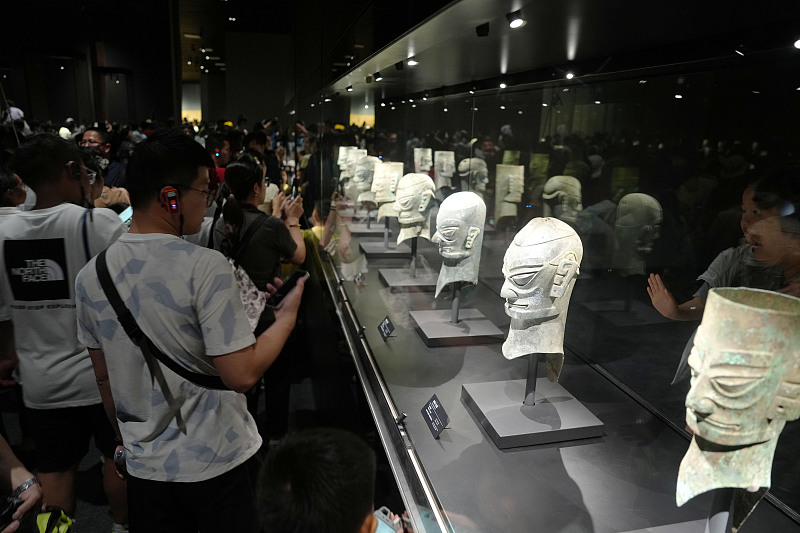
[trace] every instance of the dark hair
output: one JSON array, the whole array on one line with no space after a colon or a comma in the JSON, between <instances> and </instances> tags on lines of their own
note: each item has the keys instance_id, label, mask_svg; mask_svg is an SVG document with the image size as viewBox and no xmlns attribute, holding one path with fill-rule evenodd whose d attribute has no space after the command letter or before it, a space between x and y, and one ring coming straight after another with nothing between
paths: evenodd
<instances>
[{"instance_id":1,"label":"dark hair","mask_svg":"<svg viewBox=\"0 0 800 533\"><path fill-rule=\"evenodd\" d=\"M780 216L790 215L800 210L800 166L794 165L772 170L765 178L756 182L753 200L761 209L778 208Z\"/></svg>"},{"instance_id":2,"label":"dark hair","mask_svg":"<svg viewBox=\"0 0 800 533\"><path fill-rule=\"evenodd\" d=\"M225 136L229 143L231 152L234 154L241 152L243 145L243 141L244 135L243 131L237 129L233 129Z\"/></svg>"},{"instance_id":3,"label":"dark hair","mask_svg":"<svg viewBox=\"0 0 800 533\"><path fill-rule=\"evenodd\" d=\"M187 188L197 179L199 167L214 167L213 162L202 146L179 130L161 130L153 133L144 141L136 145L129 160L127 168L127 186L133 208L135 209L146 205L157 198L162 188L170 185L180 188Z\"/></svg>"},{"instance_id":4,"label":"dark hair","mask_svg":"<svg viewBox=\"0 0 800 533\"><path fill-rule=\"evenodd\" d=\"M221 151L224 147L225 138L221 134L213 133L206 137L205 145L206 151L210 154L216 151Z\"/></svg>"},{"instance_id":5,"label":"dark hair","mask_svg":"<svg viewBox=\"0 0 800 533\"><path fill-rule=\"evenodd\" d=\"M100 138L101 143L105 144L109 143L109 135L107 131L98 127L88 127L84 132L81 137L82 140L84 135L89 131L97 132Z\"/></svg>"},{"instance_id":6,"label":"dark hair","mask_svg":"<svg viewBox=\"0 0 800 533\"><path fill-rule=\"evenodd\" d=\"M0 167L0 206L5 206L4 198L5 193L18 187L18 182L16 176L12 173L4 170Z\"/></svg>"},{"instance_id":7,"label":"dark hair","mask_svg":"<svg viewBox=\"0 0 800 533\"><path fill-rule=\"evenodd\" d=\"M230 241L236 241L241 228L244 222L244 214L240 204L248 199L255 184L263 183L264 173L262 166L264 157L255 150L247 150L225 168L225 183L230 191L222 210L222 217L224 222L223 233Z\"/></svg>"},{"instance_id":8,"label":"dark hair","mask_svg":"<svg viewBox=\"0 0 800 533\"><path fill-rule=\"evenodd\" d=\"M373 508L375 477L375 455L362 439L351 433L339 429L317 428L289 435L267 456L259 476L257 498L259 518L264 531L279 533L356 533Z\"/></svg>"},{"instance_id":9,"label":"dark hair","mask_svg":"<svg viewBox=\"0 0 800 533\"><path fill-rule=\"evenodd\" d=\"M70 161L80 162L81 158L80 150L75 144L68 141L55 134L45 133L31 136L18 147L12 159L11 168L21 178L24 183L35 191L40 184L58 180L64 165Z\"/></svg>"},{"instance_id":10,"label":"dark hair","mask_svg":"<svg viewBox=\"0 0 800 533\"><path fill-rule=\"evenodd\" d=\"M260 145L267 145L267 137L266 133L262 130L258 130L250 133L246 135L243 142L245 147L249 147L250 144L254 142Z\"/></svg>"}]
</instances>

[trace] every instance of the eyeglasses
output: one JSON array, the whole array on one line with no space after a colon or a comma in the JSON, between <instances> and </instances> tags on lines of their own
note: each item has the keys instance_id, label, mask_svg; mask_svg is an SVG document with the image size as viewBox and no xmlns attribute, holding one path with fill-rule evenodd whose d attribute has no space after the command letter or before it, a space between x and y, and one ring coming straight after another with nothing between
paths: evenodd
<instances>
[{"instance_id":1,"label":"eyeglasses","mask_svg":"<svg viewBox=\"0 0 800 533\"><path fill-rule=\"evenodd\" d=\"M186 187L186 189L198 192L204 195L206 200L206 207L210 207L213 203L215 198L215 191L209 190L203 190L190 187Z\"/></svg>"}]
</instances>

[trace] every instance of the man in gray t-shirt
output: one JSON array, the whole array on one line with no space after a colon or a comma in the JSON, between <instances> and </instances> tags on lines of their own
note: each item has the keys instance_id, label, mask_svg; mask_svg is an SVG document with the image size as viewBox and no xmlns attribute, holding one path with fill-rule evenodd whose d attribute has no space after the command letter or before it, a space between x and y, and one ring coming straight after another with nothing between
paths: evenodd
<instances>
[{"instance_id":1,"label":"man in gray t-shirt","mask_svg":"<svg viewBox=\"0 0 800 533\"><path fill-rule=\"evenodd\" d=\"M256 339L251 331L227 261L217 252L184 241L178 236L198 232L207 206L210 158L199 144L180 133L156 132L136 147L129 161L128 176L133 216L129 235L108 249L106 260L113 283L140 328L167 357L192 372L220 377L229 390L208 389L188 381L157 361L148 361L127 336L98 281L93 260L80 272L76 284L79 337L88 347L105 408L125 447L131 532L214 531L258 531L250 460L262 444L243 395L273 362L294 326L302 289L291 292L275 315L276 322Z\"/></svg>"}]
</instances>

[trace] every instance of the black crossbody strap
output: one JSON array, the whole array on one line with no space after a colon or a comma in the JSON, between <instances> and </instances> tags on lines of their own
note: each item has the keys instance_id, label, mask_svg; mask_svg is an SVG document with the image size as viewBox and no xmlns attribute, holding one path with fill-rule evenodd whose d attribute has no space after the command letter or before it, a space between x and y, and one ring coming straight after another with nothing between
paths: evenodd
<instances>
[{"instance_id":1,"label":"black crossbody strap","mask_svg":"<svg viewBox=\"0 0 800 533\"><path fill-rule=\"evenodd\" d=\"M139 347L146 359L155 357L158 361L183 378L195 384L209 389L230 390L218 376L213 376L190 371L167 356L150 340L139 327L129 310L122 300L113 282L108 269L104 250L96 257L96 270L100 284L126 333L134 344Z\"/></svg>"},{"instance_id":2,"label":"black crossbody strap","mask_svg":"<svg viewBox=\"0 0 800 533\"><path fill-rule=\"evenodd\" d=\"M256 220L252 222L243 235L237 247L230 257L238 263L239 257L257 229L268 219L267 215L260 213Z\"/></svg>"}]
</instances>

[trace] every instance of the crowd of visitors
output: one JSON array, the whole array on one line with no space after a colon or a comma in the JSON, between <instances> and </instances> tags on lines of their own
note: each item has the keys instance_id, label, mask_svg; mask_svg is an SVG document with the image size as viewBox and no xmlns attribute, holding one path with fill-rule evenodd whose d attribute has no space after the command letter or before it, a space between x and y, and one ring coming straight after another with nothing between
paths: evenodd
<instances>
[{"instance_id":1,"label":"crowd of visitors","mask_svg":"<svg viewBox=\"0 0 800 533\"><path fill-rule=\"evenodd\" d=\"M698 319L709 287L743 284L794 293L800 285L797 172L781 146L705 141L693 146L625 135L559 133L543 138L517 137L509 124L492 134L391 132L373 128L295 123L285 129L276 118L249 125L246 119L202 123L147 121L122 125L36 122L19 111L3 127L0 183L0 385L22 390L22 427L34 450L30 465L24 467L4 440L0 440L0 476L21 500L8 531L14 531L23 515L46 503L75 515L77 467L93 440L103 456L103 483L116 531L259 531L258 515L282 532L285 520L322 524L333 516L337 505L353 506L340 518L353 525L352 531L376 531L368 496L350 502L322 494L318 511L296 507L300 464L319 450L318 469L331 469L325 449L364 474L348 480L349 469L318 478L320 483L353 483L371 495L375 462L350 435L315 433L278 443L288 430L288 366L293 356L293 335L303 295L303 282L275 311L267 307L251 322L235 279L239 268L266 297L275 292L289 269L308 266L312 247L331 241L331 199L344 206L337 155L339 146L359 146L370 156L404 163L404 173L414 172L414 148L454 151L456 163L473 157L485 161L488 173L484 196L492 207L497 165L510 162L526 169L520 212L506 227L518 227L547 210L545 184L552 176L576 179L579 199L570 218L590 252L598 220L612 228L617 207L635 168L635 189L656 198L663 208L660 232L648 258L650 295L658 311L673 319ZM685 305L676 303L690 290L681 286L677 298L665 287L698 273L726 248L701 279L705 283ZM257 497L257 459L268 442L274 450L261 477L263 493ZM258 422L260 395L266 396L266 415ZM455 183L440 192L444 197L460 189Z\"/></svg>"}]
</instances>

